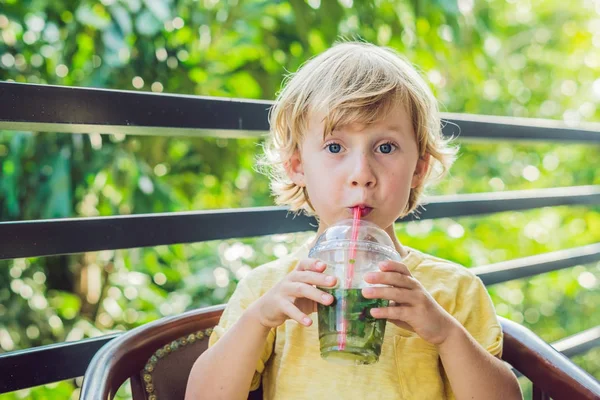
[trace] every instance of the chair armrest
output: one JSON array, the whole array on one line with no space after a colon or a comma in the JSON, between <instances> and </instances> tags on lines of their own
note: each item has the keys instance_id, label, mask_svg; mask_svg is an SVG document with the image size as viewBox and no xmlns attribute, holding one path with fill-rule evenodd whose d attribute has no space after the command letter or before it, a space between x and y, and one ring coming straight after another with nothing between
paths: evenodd
<instances>
[{"instance_id":1,"label":"chair armrest","mask_svg":"<svg viewBox=\"0 0 600 400\"><path fill-rule=\"evenodd\" d=\"M149 357L160 347L189 333L214 327L218 322L225 306L221 305L191 311L175 316L161 319L136 328L109 342L98 351L90 363L85 374L79 399L92 400L101 400L112 399L119 388L126 380L140 372L144 367Z\"/></svg>"},{"instance_id":2,"label":"chair armrest","mask_svg":"<svg viewBox=\"0 0 600 400\"><path fill-rule=\"evenodd\" d=\"M503 359L532 381L535 386L551 397L557 399L585 399L596 400L600 399L600 383L566 357L525 327L504 318L498 317L502 326L504 334Z\"/></svg>"}]
</instances>

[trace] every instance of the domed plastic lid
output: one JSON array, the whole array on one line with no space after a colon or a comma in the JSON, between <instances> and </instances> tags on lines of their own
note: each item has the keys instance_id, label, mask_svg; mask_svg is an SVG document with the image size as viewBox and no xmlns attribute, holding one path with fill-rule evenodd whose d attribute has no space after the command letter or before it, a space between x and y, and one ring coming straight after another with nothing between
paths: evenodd
<instances>
[{"instance_id":1,"label":"domed plastic lid","mask_svg":"<svg viewBox=\"0 0 600 400\"><path fill-rule=\"evenodd\" d=\"M353 241L353 227L354 221L351 219L346 219L328 227L318 238L315 245L311 250L309 256L311 257L321 252L336 250L346 250L353 246L356 250L382 253L392 259L399 260L400 256L395 249L393 242L389 235L382 229L374 223L364 220L359 220L357 228L358 230L356 241Z\"/></svg>"}]
</instances>

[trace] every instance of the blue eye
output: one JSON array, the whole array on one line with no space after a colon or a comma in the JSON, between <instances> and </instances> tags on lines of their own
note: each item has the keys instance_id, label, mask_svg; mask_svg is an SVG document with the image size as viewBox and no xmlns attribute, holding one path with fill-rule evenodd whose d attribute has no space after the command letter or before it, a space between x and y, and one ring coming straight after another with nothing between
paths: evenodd
<instances>
[{"instance_id":1,"label":"blue eye","mask_svg":"<svg viewBox=\"0 0 600 400\"><path fill-rule=\"evenodd\" d=\"M328 144L327 147L330 153L338 154L341 150L341 146L337 143L330 143L332 144Z\"/></svg>"},{"instance_id":2,"label":"blue eye","mask_svg":"<svg viewBox=\"0 0 600 400\"><path fill-rule=\"evenodd\" d=\"M391 153L394 149L395 145L394 145L391 143L385 143L379 146L380 153L388 154Z\"/></svg>"}]
</instances>

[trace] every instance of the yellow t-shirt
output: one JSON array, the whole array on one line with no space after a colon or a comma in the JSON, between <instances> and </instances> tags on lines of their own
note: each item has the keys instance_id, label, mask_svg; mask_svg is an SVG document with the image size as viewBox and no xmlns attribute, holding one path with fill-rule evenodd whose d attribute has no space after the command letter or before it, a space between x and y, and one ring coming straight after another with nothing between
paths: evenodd
<instances>
[{"instance_id":1,"label":"yellow t-shirt","mask_svg":"<svg viewBox=\"0 0 600 400\"><path fill-rule=\"evenodd\" d=\"M378 362L372 365L346 366L329 363L320 357L318 336L317 315L312 313L312 326L305 327L291 320L270 331L252 381L251 390L255 390L262 382L265 399L274 400L315 399L376 399L380 400L437 399L454 399L449 382L444 372L436 347L426 342L412 332L402 329L391 323L387 322L381 356ZM502 333L492 302L481 280L467 269L459 265L407 248L409 255L402 261L440 305L457 319L483 347L493 355L500 355L502 348ZM250 304L271 288L295 267L298 260L307 257L309 248L306 244L290 255L256 268L240 281L209 341L211 347L237 321Z\"/></svg>"}]
</instances>

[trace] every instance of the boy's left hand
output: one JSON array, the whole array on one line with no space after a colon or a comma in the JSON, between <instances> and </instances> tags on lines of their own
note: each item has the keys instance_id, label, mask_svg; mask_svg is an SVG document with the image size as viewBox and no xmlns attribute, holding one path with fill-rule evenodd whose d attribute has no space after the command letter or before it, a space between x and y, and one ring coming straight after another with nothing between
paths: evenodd
<instances>
[{"instance_id":1,"label":"boy's left hand","mask_svg":"<svg viewBox=\"0 0 600 400\"><path fill-rule=\"evenodd\" d=\"M387 261L380 264L381 272L372 272L365 275L365 281L372 284L381 284L390 285L386 287L369 287L362 290L363 296L367 298L377 298L390 300L389 307L372 309L370 314L377 318L385 318L401 328L412 330L429 343L436 345L442 344L458 323L453 317L436 302L419 281L414 278L406 266L399 262Z\"/></svg>"}]
</instances>

